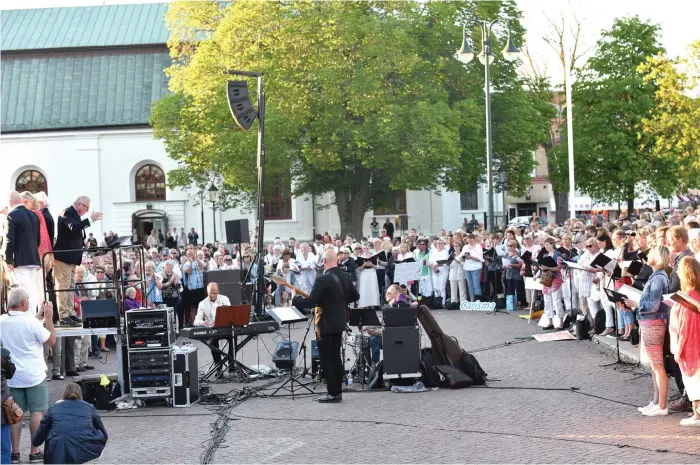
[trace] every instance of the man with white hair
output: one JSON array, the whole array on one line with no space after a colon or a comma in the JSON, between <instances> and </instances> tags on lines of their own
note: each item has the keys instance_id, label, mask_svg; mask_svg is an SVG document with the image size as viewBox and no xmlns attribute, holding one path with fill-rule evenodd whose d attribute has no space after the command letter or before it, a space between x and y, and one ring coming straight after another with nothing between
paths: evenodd
<instances>
[{"instance_id":1,"label":"man with white hair","mask_svg":"<svg viewBox=\"0 0 700 465\"><path fill-rule=\"evenodd\" d=\"M90 211L90 198L81 194L71 206L62 211L59 215L57 223L57 237L54 248L55 263L54 268L55 289L62 290L74 288L74 276L76 266L80 265L82 260L82 251L85 238L85 228L89 227L94 222L102 219L102 212L93 212L88 218L80 219ZM73 304L73 295L69 292L58 292L58 311L60 320L64 325L75 326L80 321L76 316Z\"/></svg>"},{"instance_id":2,"label":"man with white hair","mask_svg":"<svg viewBox=\"0 0 700 465\"><path fill-rule=\"evenodd\" d=\"M54 346L56 339L56 332L53 325L52 314L53 314L51 302L44 302L36 317L28 314L29 306L29 296L23 288L17 287L10 291L8 297L8 314L0 316L0 338L3 342L3 346L11 352L16 371L13 377L8 382L11 396L23 411L30 411L29 428L32 438L39 428L44 411L48 409L48 389L45 373L47 369L44 359L43 343ZM20 441L22 429L22 422L11 425L12 463L20 463ZM43 462L43 455L40 449L32 446L29 457L29 463ZM46 328L42 325L41 319L45 320Z\"/></svg>"},{"instance_id":3,"label":"man with white hair","mask_svg":"<svg viewBox=\"0 0 700 465\"><path fill-rule=\"evenodd\" d=\"M41 263L39 255L40 236L39 231L40 223L36 214L25 207L19 193L12 191L9 197L9 211L7 215L6 243L4 257L9 274L14 274L15 282L21 286L29 295L29 315L34 316L37 311L37 300L35 280L37 271Z\"/></svg>"}]
</instances>

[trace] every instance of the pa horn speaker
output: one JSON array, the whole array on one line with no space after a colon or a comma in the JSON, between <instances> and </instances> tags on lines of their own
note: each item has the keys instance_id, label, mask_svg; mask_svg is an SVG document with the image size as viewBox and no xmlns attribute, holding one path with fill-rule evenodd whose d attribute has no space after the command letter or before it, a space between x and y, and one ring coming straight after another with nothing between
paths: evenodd
<instances>
[{"instance_id":1,"label":"pa horn speaker","mask_svg":"<svg viewBox=\"0 0 700 465\"><path fill-rule=\"evenodd\" d=\"M254 109L250 100L248 86L246 81L228 81L227 94L229 105L232 115L237 125L242 129L247 131L257 116L257 111Z\"/></svg>"}]
</instances>

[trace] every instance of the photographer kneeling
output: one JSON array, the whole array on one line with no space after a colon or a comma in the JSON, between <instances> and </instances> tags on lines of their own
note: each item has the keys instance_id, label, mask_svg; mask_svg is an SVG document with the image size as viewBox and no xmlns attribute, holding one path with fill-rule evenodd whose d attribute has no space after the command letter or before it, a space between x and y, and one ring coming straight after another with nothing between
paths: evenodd
<instances>
[{"instance_id":1,"label":"photographer kneeling","mask_svg":"<svg viewBox=\"0 0 700 465\"><path fill-rule=\"evenodd\" d=\"M42 419L39 429L34 436L32 443L34 447L39 447L42 443L46 442L44 457L44 463L50 463L81 464L100 457L108 439L108 436L101 419L94 406L82 400L82 390L76 383L70 383L66 387L61 401L50 408Z\"/></svg>"}]
</instances>

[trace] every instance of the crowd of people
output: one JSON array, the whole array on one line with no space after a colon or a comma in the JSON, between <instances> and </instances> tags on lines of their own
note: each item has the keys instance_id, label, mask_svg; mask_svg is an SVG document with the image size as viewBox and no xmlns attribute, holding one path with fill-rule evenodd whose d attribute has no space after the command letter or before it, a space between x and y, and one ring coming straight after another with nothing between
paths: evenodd
<instances>
[{"instance_id":1,"label":"crowd of people","mask_svg":"<svg viewBox=\"0 0 700 465\"><path fill-rule=\"evenodd\" d=\"M179 329L188 324L201 324L206 299L218 299L218 289L205 289L205 271L239 270L244 289L253 287L262 272L266 278L267 302L273 306L291 306L297 289L308 293L324 270L323 256L329 250L337 255L338 269L345 273L358 292L357 308L379 308L388 296L416 305L420 302L435 308L457 309L464 302L491 301L509 311L529 308L544 309L539 325L544 329L563 329L568 317L586 321L593 332L602 322L601 335L628 340L640 335L643 356L653 371L654 396L649 405L639 410L645 416L667 415L669 409L690 410L694 413L680 424L700 426L700 315L694 306L668 300L677 291L700 301L700 210L687 209L645 213L608 222L595 215L586 221L576 219L544 226L534 215L529 227L504 227L488 232L474 217L455 232L443 230L436 236L423 236L415 228L399 235L389 219L382 225L373 217L369 237L317 235L310 242L276 238L259 255L253 245L200 244L197 230L154 231L141 238L134 229L130 241L143 247L127 247L114 254L102 250L125 240L110 231L99 242L84 230L103 216L98 212L90 213L90 198L81 195L53 221L45 193L11 193L3 251L1 284L16 287L5 293L9 312L4 321L23 321L21 343L6 335L10 325L2 324L1 334L5 348L23 353L23 345L32 340L31 358L14 362L30 375L21 375L9 385L19 406L33 413L30 430L35 435L48 401L46 382L94 369L87 360L109 350L104 340L94 337L56 338L53 326L80 326L81 303L87 300L117 299L123 310L164 305L175 309ZM398 283L394 278L397 264L417 262L420 272L414 281ZM681 395L667 403L669 375L673 377ZM638 289L640 298L614 299L626 286ZM615 263L615 267L598 266L600 254ZM13 461L20 429L12 439ZM37 461L39 450L33 447L29 459ZM373 359L379 348L374 334ZM540 284L538 289L525 285L526 281Z\"/></svg>"}]
</instances>

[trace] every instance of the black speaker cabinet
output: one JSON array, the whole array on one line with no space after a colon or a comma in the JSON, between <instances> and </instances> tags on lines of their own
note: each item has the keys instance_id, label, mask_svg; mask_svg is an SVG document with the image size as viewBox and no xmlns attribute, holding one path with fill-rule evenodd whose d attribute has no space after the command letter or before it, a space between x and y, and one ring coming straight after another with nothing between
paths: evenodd
<instances>
[{"instance_id":1,"label":"black speaker cabinet","mask_svg":"<svg viewBox=\"0 0 700 465\"><path fill-rule=\"evenodd\" d=\"M226 239L226 244L238 244L250 242L249 228L248 219L242 219L238 220L225 221Z\"/></svg>"},{"instance_id":2,"label":"black speaker cabinet","mask_svg":"<svg viewBox=\"0 0 700 465\"><path fill-rule=\"evenodd\" d=\"M279 343L278 343L273 354L272 360L278 369L292 369L295 365L296 359L299 352L299 344L295 341L284 341Z\"/></svg>"},{"instance_id":3,"label":"black speaker cabinet","mask_svg":"<svg viewBox=\"0 0 700 465\"><path fill-rule=\"evenodd\" d=\"M245 130L249 129L257 115L257 111L253 107L249 97L248 85L246 81L228 81L227 94L230 109L233 117L238 126Z\"/></svg>"},{"instance_id":4,"label":"black speaker cabinet","mask_svg":"<svg viewBox=\"0 0 700 465\"><path fill-rule=\"evenodd\" d=\"M385 327L383 330L383 337L382 341L384 362L383 361L384 375L384 379L397 378L413 378L420 377L420 339L418 327L414 326L406 327Z\"/></svg>"},{"instance_id":5,"label":"black speaker cabinet","mask_svg":"<svg viewBox=\"0 0 700 465\"><path fill-rule=\"evenodd\" d=\"M204 274L204 281L205 287L210 283L214 283L218 284L220 294L229 298L231 305L238 305L242 303L241 282L241 270L217 270L215 271L206 271Z\"/></svg>"},{"instance_id":6,"label":"black speaker cabinet","mask_svg":"<svg viewBox=\"0 0 700 465\"><path fill-rule=\"evenodd\" d=\"M408 226L408 216L404 214L400 215L396 215L395 218L395 230L398 231L405 231L409 229Z\"/></svg>"}]
</instances>

